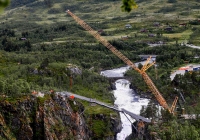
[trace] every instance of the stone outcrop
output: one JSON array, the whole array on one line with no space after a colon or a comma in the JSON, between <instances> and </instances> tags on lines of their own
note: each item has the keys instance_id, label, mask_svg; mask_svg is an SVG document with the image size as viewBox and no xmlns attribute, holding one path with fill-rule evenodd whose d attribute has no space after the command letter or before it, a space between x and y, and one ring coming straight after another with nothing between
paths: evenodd
<instances>
[{"instance_id":1,"label":"stone outcrop","mask_svg":"<svg viewBox=\"0 0 200 140\"><path fill-rule=\"evenodd\" d=\"M67 139L88 140L89 138L88 129L85 123L83 116L81 116L79 112L84 107L80 104L76 103L77 107L77 111L72 109L69 102L74 102L65 99L58 95L53 96L48 95L43 98L29 97L21 100L17 100L12 102L9 102L5 100L0 103L1 110L0 111L0 139L3 138L7 139L28 140L34 139L41 140L45 139L48 140L62 140Z\"/></svg>"},{"instance_id":2,"label":"stone outcrop","mask_svg":"<svg viewBox=\"0 0 200 140\"><path fill-rule=\"evenodd\" d=\"M12 99L5 98L0 100L0 139L25 140L35 140L33 139L42 140L90 140L103 137L107 140L114 140L116 135L121 129L121 122L119 116L113 117L110 115L100 114L90 115L86 117L84 115L84 106L79 102L73 100L67 99L59 95L53 94L48 94L43 97L27 96L22 97L18 99ZM98 126L99 125L104 125L102 128ZM100 132L96 133L97 128Z\"/></svg>"}]
</instances>

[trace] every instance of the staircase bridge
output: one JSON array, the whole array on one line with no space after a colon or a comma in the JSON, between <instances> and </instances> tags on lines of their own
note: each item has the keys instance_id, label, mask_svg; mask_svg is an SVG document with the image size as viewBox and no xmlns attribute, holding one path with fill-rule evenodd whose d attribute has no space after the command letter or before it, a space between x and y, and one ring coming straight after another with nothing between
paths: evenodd
<instances>
[{"instance_id":1,"label":"staircase bridge","mask_svg":"<svg viewBox=\"0 0 200 140\"><path fill-rule=\"evenodd\" d=\"M129 111L123 108L119 109L118 107L111 105L109 105L105 103L92 98L90 98L83 96L79 95L69 92L65 91L67 92L56 92L56 93L69 98L70 96L74 96L74 98L75 98L86 101L92 103L94 103L107 108L111 109L115 111L120 112L124 114L126 117L126 113L127 114L137 121L141 121L140 120L144 122L149 123L151 122L151 120L136 114Z\"/></svg>"}]
</instances>

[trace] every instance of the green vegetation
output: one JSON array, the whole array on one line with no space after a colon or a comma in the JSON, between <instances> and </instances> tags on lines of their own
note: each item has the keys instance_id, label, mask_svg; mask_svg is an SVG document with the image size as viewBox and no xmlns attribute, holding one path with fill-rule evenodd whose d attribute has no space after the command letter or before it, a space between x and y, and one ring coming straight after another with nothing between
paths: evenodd
<instances>
[{"instance_id":1,"label":"green vegetation","mask_svg":"<svg viewBox=\"0 0 200 140\"><path fill-rule=\"evenodd\" d=\"M123 11L130 12L133 8L137 8L137 5L134 0L122 0L123 4L121 7Z\"/></svg>"},{"instance_id":2,"label":"green vegetation","mask_svg":"<svg viewBox=\"0 0 200 140\"><path fill-rule=\"evenodd\" d=\"M101 128L105 128L107 124L106 125L105 121L101 120L97 120L93 122L93 126L92 127L96 136L94 137L101 138L102 138L104 134L106 131L103 129Z\"/></svg>"},{"instance_id":3,"label":"green vegetation","mask_svg":"<svg viewBox=\"0 0 200 140\"><path fill-rule=\"evenodd\" d=\"M174 88L175 87L179 89L183 92L185 96L191 99L190 102L194 101L198 96L199 92L200 92L198 87L199 83L200 85L198 76L200 75L199 71L195 71L191 74L187 73L184 76L178 75L174 78L173 82L171 82L170 75L173 68L183 65L185 65L185 62L192 63L196 63L200 62L199 58L194 57L195 55L199 56L200 54L200 50L196 49L194 49L182 46L171 45L167 46L168 45L161 47L154 47L143 49L137 52L140 54L151 54L160 55L156 57L157 68L156 66L157 72L155 70L155 68L151 67L148 71L148 73L151 77L157 87L167 100L171 100L172 99L179 94L177 92ZM144 84L142 77L136 72L131 70L126 73L126 76L130 76L132 77L132 81L139 91L144 91L148 92L149 90L145 83ZM156 75L157 73L157 78L156 80ZM194 95L193 97L191 96Z\"/></svg>"},{"instance_id":4,"label":"green vegetation","mask_svg":"<svg viewBox=\"0 0 200 140\"><path fill-rule=\"evenodd\" d=\"M92 139L95 140L100 140L104 137L109 137L114 135L114 134L112 130L113 128L110 120L110 116L105 116L102 114L98 115L92 115L88 121L89 127L92 131L92 135L93 135Z\"/></svg>"},{"instance_id":5,"label":"green vegetation","mask_svg":"<svg viewBox=\"0 0 200 140\"><path fill-rule=\"evenodd\" d=\"M175 96L179 94L174 88L179 89L183 94L187 102L183 105L188 113L200 114L199 107L199 77L200 73L196 72L189 74L187 73L183 76L177 75L172 83L170 77L171 70L185 64L185 62L194 63L199 63L200 59L194 56L200 56L200 50L189 48L181 44L188 42L200 46L199 35L200 37L199 6L198 0L185 1L181 0L155 1L147 1L141 0L137 2L138 8L131 11L132 5L135 5L134 1L123 0L122 5L120 1L109 0L99 1L71 1L59 0L55 1L47 0L42 1L22 0L11 1L10 5L0 17L0 92L1 98L8 95L7 100L15 101L15 99L30 94L32 90L46 92L52 89L56 91L70 91L87 97L94 98L113 105L113 97L109 90L110 84L108 79L99 75L101 70L114 68L125 65L124 63L79 26L65 11L68 9L87 22L92 28L96 30L127 57L134 62L140 61L139 54L153 54L158 55L156 60L157 68L157 76L154 68L149 68L148 73L153 81L169 104L171 104ZM146 93L150 96L152 95L140 75L136 72L131 70L126 73L127 76L132 78L132 85L136 88L139 93ZM86 115L99 114L103 113L107 115L114 114L112 115L117 116L113 111L97 106L90 106L90 104L84 103ZM98 120L93 123L94 132L97 137L103 136L101 128L106 125L101 121ZM70 64L77 66L82 72L72 74L73 83L70 89L70 71L66 68ZM191 123L191 128L199 128L198 120ZM159 137L170 139L164 132ZM148 44L159 44L159 47L149 47ZM121 11L121 4L123 9L131 12L127 13ZM39 98L39 102L44 102L44 100ZM173 128L171 124L166 127ZM130 27L126 28L126 25L130 25Z\"/></svg>"},{"instance_id":6,"label":"green vegetation","mask_svg":"<svg viewBox=\"0 0 200 140\"><path fill-rule=\"evenodd\" d=\"M0 0L0 11L1 13L3 9L8 6L10 1L8 0Z\"/></svg>"},{"instance_id":7,"label":"green vegetation","mask_svg":"<svg viewBox=\"0 0 200 140\"><path fill-rule=\"evenodd\" d=\"M149 137L156 139L158 138L164 140L170 139L175 140L181 140L183 139L188 140L192 139L197 140L199 140L199 131L200 133L199 124L199 117L197 117L197 119L190 120L186 120L179 118L177 118L171 114L167 111L161 110L161 114L160 114L157 106L153 102L149 102L149 103L146 109L143 108L141 111L141 114L146 117L151 118L158 123L155 123L148 125L148 129L150 133L149 132Z\"/></svg>"}]
</instances>

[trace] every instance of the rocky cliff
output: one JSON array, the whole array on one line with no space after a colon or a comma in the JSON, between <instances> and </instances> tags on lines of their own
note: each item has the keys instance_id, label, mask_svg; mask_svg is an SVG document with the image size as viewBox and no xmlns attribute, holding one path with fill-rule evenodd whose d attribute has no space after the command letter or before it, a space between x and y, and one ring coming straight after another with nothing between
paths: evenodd
<instances>
[{"instance_id":1,"label":"rocky cliff","mask_svg":"<svg viewBox=\"0 0 200 140\"><path fill-rule=\"evenodd\" d=\"M67 140L65 139L74 140L82 140L95 139L96 135L95 130L99 128L92 129L90 126L96 124L95 122L102 122L106 126L102 126L102 130L103 129L107 128L110 133L108 136L102 135L99 137L105 137L105 139L112 140L120 129L120 123L119 119L113 119L110 115L109 117L102 114L98 115L92 115L87 118L84 117L84 106L80 103L76 101L69 100L64 98L59 95L52 94L50 95L48 94L43 97L25 96L19 99L11 99L7 98L1 99L0 106L0 139L27 140L37 139L38 140Z\"/></svg>"}]
</instances>

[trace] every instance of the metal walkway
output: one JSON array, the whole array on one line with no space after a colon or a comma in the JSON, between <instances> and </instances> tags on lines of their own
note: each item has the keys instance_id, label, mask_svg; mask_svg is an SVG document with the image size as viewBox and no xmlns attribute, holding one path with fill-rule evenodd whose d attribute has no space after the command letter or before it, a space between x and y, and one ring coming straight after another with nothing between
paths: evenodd
<instances>
[{"instance_id":1,"label":"metal walkway","mask_svg":"<svg viewBox=\"0 0 200 140\"><path fill-rule=\"evenodd\" d=\"M141 116L135 114L131 112L126 110L127 109L122 108L122 112L127 114L133 118L137 121L142 120L143 122L150 123L151 121L151 120Z\"/></svg>"},{"instance_id":2,"label":"metal walkway","mask_svg":"<svg viewBox=\"0 0 200 140\"><path fill-rule=\"evenodd\" d=\"M129 111L128 111L125 109L124 108L120 109L114 106L109 105L103 102L99 101L95 99L89 98L79 95L68 92L56 92L56 94L59 94L65 97L67 97L74 96L74 97L79 99L82 100L92 103L94 103L105 107L116 111L124 113L125 115L127 114L133 118L137 121L142 120L144 122L149 123L152 121L148 119L141 116L135 114Z\"/></svg>"}]
</instances>

